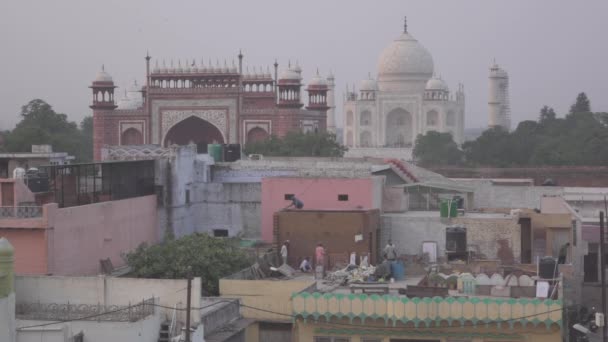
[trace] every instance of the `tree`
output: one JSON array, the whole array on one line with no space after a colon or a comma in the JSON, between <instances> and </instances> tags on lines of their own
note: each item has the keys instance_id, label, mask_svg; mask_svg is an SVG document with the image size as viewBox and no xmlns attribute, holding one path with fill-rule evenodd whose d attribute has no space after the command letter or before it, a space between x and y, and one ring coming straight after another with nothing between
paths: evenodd
<instances>
[{"instance_id":1,"label":"tree","mask_svg":"<svg viewBox=\"0 0 608 342\"><path fill-rule=\"evenodd\" d=\"M511 165L512 149L510 142L510 134L500 126L490 128L483 132L482 135L475 140L466 142L463 145L463 149L467 163L474 165L493 166L505 167Z\"/></svg>"},{"instance_id":2,"label":"tree","mask_svg":"<svg viewBox=\"0 0 608 342\"><path fill-rule=\"evenodd\" d=\"M463 154L454 141L451 133L441 133L434 131L430 131L425 135L418 135L415 142L415 146L413 152L414 159L422 165L459 165L462 161Z\"/></svg>"},{"instance_id":3,"label":"tree","mask_svg":"<svg viewBox=\"0 0 608 342\"><path fill-rule=\"evenodd\" d=\"M238 240L230 238L215 238L206 234L196 233L177 239L169 238L162 244L151 246L141 245L135 250L126 255L126 262L133 269L132 276L144 278L178 279L187 277L190 266L193 277L201 277L203 290L208 294L215 295L219 294L219 279L249 266L250 262L245 252L238 247Z\"/></svg>"},{"instance_id":4,"label":"tree","mask_svg":"<svg viewBox=\"0 0 608 342\"><path fill-rule=\"evenodd\" d=\"M341 157L347 151L346 147L337 142L335 135L330 133L313 133L289 132L284 137L280 138L274 135L265 140L258 142L248 143L244 148L245 154L260 154L270 156L285 156L302 157L306 156L329 157Z\"/></svg>"},{"instance_id":5,"label":"tree","mask_svg":"<svg viewBox=\"0 0 608 342\"><path fill-rule=\"evenodd\" d=\"M576 102L571 106L570 110L570 114L582 113L591 112L590 102L585 93L581 91L576 98Z\"/></svg>"},{"instance_id":6,"label":"tree","mask_svg":"<svg viewBox=\"0 0 608 342\"><path fill-rule=\"evenodd\" d=\"M556 114L553 108L549 107L545 105L541 108L540 112L539 121L541 123L556 119Z\"/></svg>"},{"instance_id":7,"label":"tree","mask_svg":"<svg viewBox=\"0 0 608 342\"><path fill-rule=\"evenodd\" d=\"M75 156L80 161L87 158L83 151L83 136L75 123L68 120L66 114L56 113L50 105L44 101L39 99L34 99L22 107L21 114L21 120L5 139L5 150L12 152L27 152L31 151L31 145L46 144L52 145L54 151L65 152Z\"/></svg>"},{"instance_id":8,"label":"tree","mask_svg":"<svg viewBox=\"0 0 608 342\"><path fill-rule=\"evenodd\" d=\"M79 127L82 144L80 154L80 161L85 162L89 162L93 160L93 116L86 116L81 122Z\"/></svg>"}]
</instances>

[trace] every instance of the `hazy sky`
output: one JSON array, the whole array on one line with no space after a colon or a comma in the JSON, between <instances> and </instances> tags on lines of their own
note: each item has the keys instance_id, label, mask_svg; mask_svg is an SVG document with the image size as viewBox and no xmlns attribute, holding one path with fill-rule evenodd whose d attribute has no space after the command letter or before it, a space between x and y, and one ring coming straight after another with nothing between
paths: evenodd
<instances>
[{"instance_id":1,"label":"hazy sky","mask_svg":"<svg viewBox=\"0 0 608 342\"><path fill-rule=\"evenodd\" d=\"M231 61L242 48L245 65L267 67L277 58L281 66L286 66L288 60L299 60L306 82L317 68L323 73L333 70L336 77L338 111L340 112L345 85L362 80L370 71L375 78L377 60L383 48L402 32L402 16L408 16L408 31L433 54L436 69L454 90L458 82L466 84L466 127L481 127L487 124L488 70L493 58L509 73L513 122L536 118L539 108L545 104L553 106L559 114L565 113L579 91L585 91L591 99L592 109L608 111L608 0L565 1L561 0L396 1L322 0L292 1L211 1L109 0L99 1L77 0L1 0L0 9L0 128L12 128L19 118L20 107L33 98L42 98L74 121L92 113L88 106L91 100L89 85L103 63L121 90L135 79L143 83L145 72L144 57L148 49L153 58L164 59L208 58Z\"/></svg>"}]
</instances>

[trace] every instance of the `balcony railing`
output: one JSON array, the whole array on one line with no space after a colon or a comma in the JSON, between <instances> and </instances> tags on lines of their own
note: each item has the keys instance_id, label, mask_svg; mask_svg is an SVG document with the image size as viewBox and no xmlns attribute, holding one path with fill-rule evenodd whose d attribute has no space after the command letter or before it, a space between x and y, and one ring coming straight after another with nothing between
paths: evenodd
<instances>
[{"instance_id":1,"label":"balcony railing","mask_svg":"<svg viewBox=\"0 0 608 342\"><path fill-rule=\"evenodd\" d=\"M0 209L0 219L25 218L38 218L42 217L42 206L2 206Z\"/></svg>"}]
</instances>

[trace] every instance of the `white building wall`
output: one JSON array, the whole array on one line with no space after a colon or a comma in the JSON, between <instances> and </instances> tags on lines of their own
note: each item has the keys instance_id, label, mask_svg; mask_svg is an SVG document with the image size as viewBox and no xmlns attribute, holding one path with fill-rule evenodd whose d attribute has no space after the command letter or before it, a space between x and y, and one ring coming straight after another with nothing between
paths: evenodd
<instances>
[{"instance_id":1,"label":"white building wall","mask_svg":"<svg viewBox=\"0 0 608 342\"><path fill-rule=\"evenodd\" d=\"M154 297L158 298L160 305L173 308L176 304L180 307L185 308L187 279L158 279L101 277L71 277L49 276L16 276L16 302L43 303L61 303L116 305L126 305ZM201 278L194 278L192 282L192 291L191 306L196 307L200 306L201 290ZM191 315L193 322L200 322L200 317L194 309ZM172 310L163 308L158 311L164 315L170 315ZM179 319L185 322L185 312L181 311Z\"/></svg>"},{"instance_id":2,"label":"white building wall","mask_svg":"<svg viewBox=\"0 0 608 342\"><path fill-rule=\"evenodd\" d=\"M135 322L73 321L45 327L27 329L18 331L17 336L17 342L70 342L74 336L83 331L85 341L88 342L157 342L159 337L160 325L162 320L160 315L157 313L142 320ZM49 323L48 321L18 320L18 327L24 327L33 325Z\"/></svg>"},{"instance_id":3,"label":"white building wall","mask_svg":"<svg viewBox=\"0 0 608 342\"><path fill-rule=\"evenodd\" d=\"M16 325L15 316L15 293L11 293L6 297L0 299L0 341L15 342L15 329Z\"/></svg>"}]
</instances>

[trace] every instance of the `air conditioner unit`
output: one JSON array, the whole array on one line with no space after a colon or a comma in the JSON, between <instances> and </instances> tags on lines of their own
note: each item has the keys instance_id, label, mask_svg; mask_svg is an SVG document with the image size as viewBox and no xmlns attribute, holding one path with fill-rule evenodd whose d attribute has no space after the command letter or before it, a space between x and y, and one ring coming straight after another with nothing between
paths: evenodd
<instances>
[{"instance_id":1,"label":"air conditioner unit","mask_svg":"<svg viewBox=\"0 0 608 342\"><path fill-rule=\"evenodd\" d=\"M259 154L251 154L248 156L249 160L263 160L263 155Z\"/></svg>"}]
</instances>

